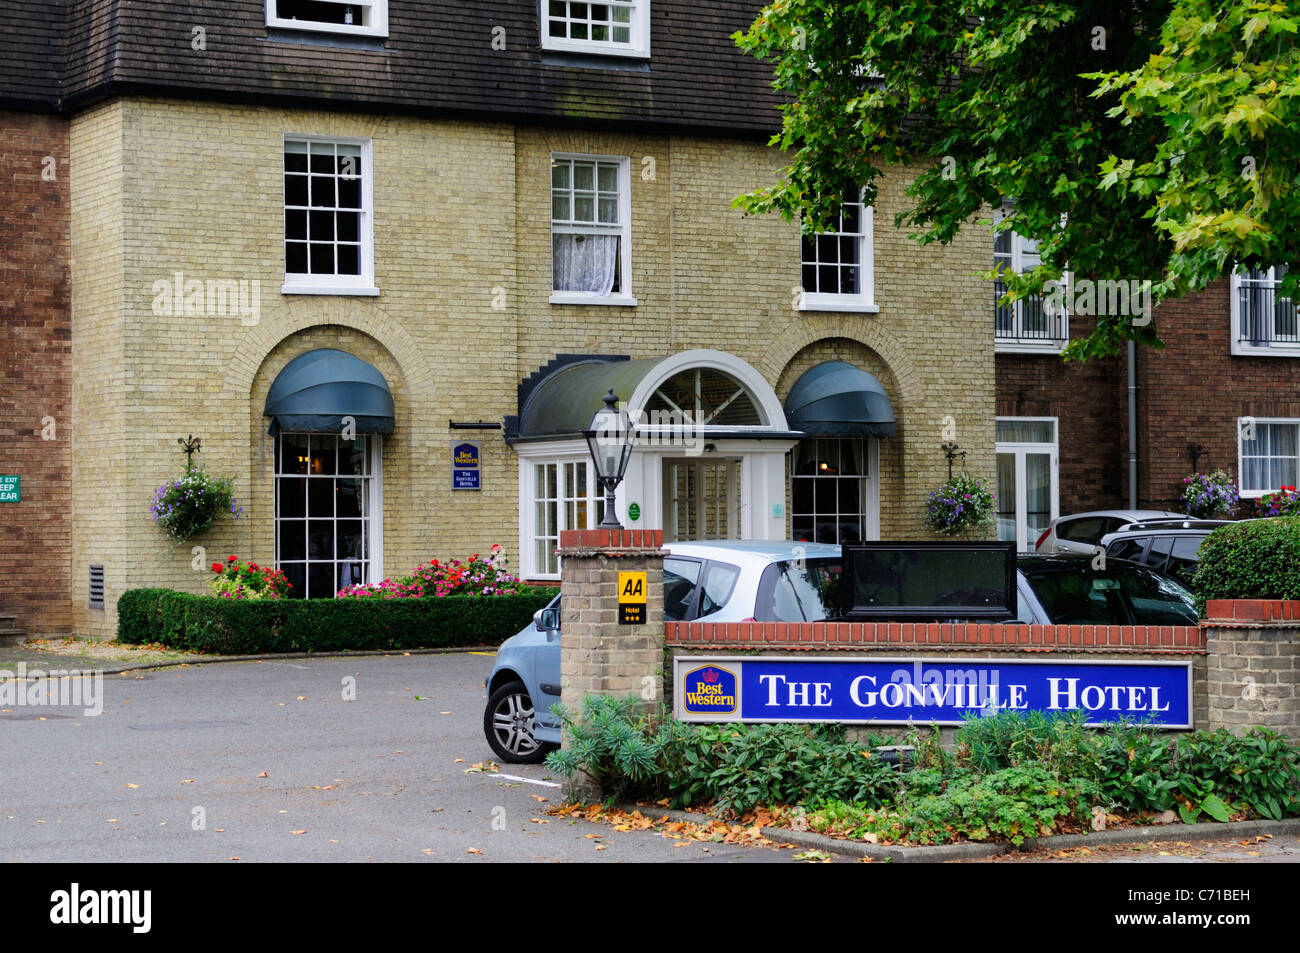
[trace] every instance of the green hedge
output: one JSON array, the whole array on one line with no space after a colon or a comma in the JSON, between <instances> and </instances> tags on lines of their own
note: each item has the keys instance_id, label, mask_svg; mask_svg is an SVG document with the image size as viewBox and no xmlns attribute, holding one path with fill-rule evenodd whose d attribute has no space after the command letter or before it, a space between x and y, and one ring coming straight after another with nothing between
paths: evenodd
<instances>
[{"instance_id":1,"label":"green hedge","mask_svg":"<svg viewBox=\"0 0 1300 953\"><path fill-rule=\"evenodd\" d=\"M1197 608L1204 615L1205 600L1238 598L1285 599L1300 599L1300 518L1272 518L1239 522L1217 529L1206 538L1200 547L1193 587L1197 595Z\"/></svg>"},{"instance_id":2,"label":"green hedge","mask_svg":"<svg viewBox=\"0 0 1300 953\"><path fill-rule=\"evenodd\" d=\"M558 590L538 587L516 595L486 597L465 595L436 598L287 600L233 600L160 589L138 589L123 593L118 602L118 640L125 643L161 643L173 648L219 654L244 654L455 647L499 644L531 622L533 614L551 600Z\"/></svg>"}]
</instances>

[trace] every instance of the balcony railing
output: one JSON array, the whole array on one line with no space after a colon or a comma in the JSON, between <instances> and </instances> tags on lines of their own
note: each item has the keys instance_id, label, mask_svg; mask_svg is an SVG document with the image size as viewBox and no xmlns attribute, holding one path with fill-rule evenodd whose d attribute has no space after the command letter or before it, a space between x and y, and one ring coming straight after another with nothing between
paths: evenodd
<instances>
[{"instance_id":1,"label":"balcony railing","mask_svg":"<svg viewBox=\"0 0 1300 953\"><path fill-rule=\"evenodd\" d=\"M1243 277L1239 278L1238 297L1238 342L1247 347L1267 347L1271 345L1300 346L1300 323L1297 319L1297 304L1293 299L1280 297L1277 292L1280 282L1261 278Z\"/></svg>"},{"instance_id":2,"label":"balcony railing","mask_svg":"<svg viewBox=\"0 0 1300 953\"><path fill-rule=\"evenodd\" d=\"M1050 312L1043 295L1030 296L1011 304L1002 303L1001 299L1007 290L1006 284L999 280L994 282L995 316L995 342L1001 344L1014 344L1047 347L1062 347L1068 339L1068 314L1061 309Z\"/></svg>"}]
</instances>

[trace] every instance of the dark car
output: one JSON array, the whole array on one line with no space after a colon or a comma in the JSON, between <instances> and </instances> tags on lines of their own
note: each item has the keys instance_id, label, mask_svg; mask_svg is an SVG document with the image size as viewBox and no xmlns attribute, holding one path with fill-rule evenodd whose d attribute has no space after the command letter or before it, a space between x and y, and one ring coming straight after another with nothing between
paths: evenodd
<instances>
[{"instance_id":1,"label":"dark car","mask_svg":"<svg viewBox=\"0 0 1300 953\"><path fill-rule=\"evenodd\" d=\"M1103 568L1094 568L1093 561L1072 556L1020 556L1018 560L1018 602L1017 621L1033 623L1112 625L1197 625L1198 618L1192 593L1177 581L1140 564L1120 559L1107 559Z\"/></svg>"},{"instance_id":2,"label":"dark car","mask_svg":"<svg viewBox=\"0 0 1300 953\"><path fill-rule=\"evenodd\" d=\"M1196 570L1200 545L1210 533L1232 521L1187 519L1182 521L1159 520L1128 524L1102 538L1098 544L1104 551L1108 561L1113 558L1126 559L1146 566L1161 574L1173 577L1190 588Z\"/></svg>"}]
</instances>

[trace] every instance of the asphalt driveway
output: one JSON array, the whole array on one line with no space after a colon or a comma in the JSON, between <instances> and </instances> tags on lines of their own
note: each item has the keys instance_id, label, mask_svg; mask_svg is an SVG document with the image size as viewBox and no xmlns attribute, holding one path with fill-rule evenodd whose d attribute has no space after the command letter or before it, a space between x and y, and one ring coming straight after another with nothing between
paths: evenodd
<instances>
[{"instance_id":1,"label":"asphalt driveway","mask_svg":"<svg viewBox=\"0 0 1300 953\"><path fill-rule=\"evenodd\" d=\"M502 766L499 774L480 768L493 756L482 735L483 678L493 664L489 655L465 653L240 662L103 676L103 714L87 717L81 708L0 705L0 859L11 862L264 861L396 861L789 862L795 852L716 843L680 845L652 831L616 832L611 827L544 813L561 799L557 781L543 766Z\"/></svg>"}]
</instances>

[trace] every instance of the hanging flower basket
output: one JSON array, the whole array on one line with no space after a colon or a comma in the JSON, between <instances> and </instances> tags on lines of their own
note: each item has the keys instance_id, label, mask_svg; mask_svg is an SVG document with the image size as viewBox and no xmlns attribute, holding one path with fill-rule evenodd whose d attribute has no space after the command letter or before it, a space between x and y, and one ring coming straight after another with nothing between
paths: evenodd
<instances>
[{"instance_id":1,"label":"hanging flower basket","mask_svg":"<svg viewBox=\"0 0 1300 953\"><path fill-rule=\"evenodd\" d=\"M925 525L939 534L950 536L962 534L991 523L993 516L993 497L982 480L962 473L952 477L944 484L930 494L925 513Z\"/></svg>"},{"instance_id":2,"label":"hanging flower basket","mask_svg":"<svg viewBox=\"0 0 1300 953\"><path fill-rule=\"evenodd\" d=\"M1239 490L1229 474L1220 468L1208 474L1197 473L1184 479L1185 487L1182 497L1182 505L1185 513L1197 519L1208 519L1231 516L1236 509L1239 499Z\"/></svg>"},{"instance_id":3,"label":"hanging flower basket","mask_svg":"<svg viewBox=\"0 0 1300 953\"><path fill-rule=\"evenodd\" d=\"M233 478L214 478L198 466L187 466L183 475L164 484L157 489L150 509L155 522L162 531L179 543L206 532L218 515L228 512L233 519L243 511L233 496Z\"/></svg>"}]
</instances>

